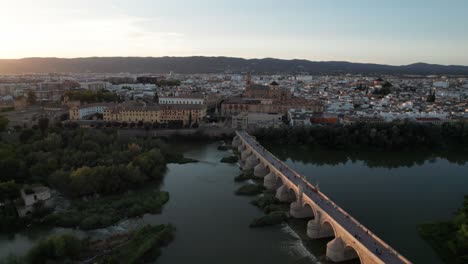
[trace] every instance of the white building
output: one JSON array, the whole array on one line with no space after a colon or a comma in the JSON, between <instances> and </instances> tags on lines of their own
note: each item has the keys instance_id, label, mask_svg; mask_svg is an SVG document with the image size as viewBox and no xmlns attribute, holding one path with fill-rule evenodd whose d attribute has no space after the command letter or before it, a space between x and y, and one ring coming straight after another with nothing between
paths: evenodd
<instances>
[{"instance_id":1,"label":"white building","mask_svg":"<svg viewBox=\"0 0 468 264\"><path fill-rule=\"evenodd\" d=\"M438 82L433 82L433 86L437 88L449 88L449 81L436 81Z\"/></svg>"},{"instance_id":2,"label":"white building","mask_svg":"<svg viewBox=\"0 0 468 264\"><path fill-rule=\"evenodd\" d=\"M232 117L232 127L236 129L242 129L262 127L279 127L283 124L282 115L277 113L250 113L244 112L239 114Z\"/></svg>"},{"instance_id":3,"label":"white building","mask_svg":"<svg viewBox=\"0 0 468 264\"><path fill-rule=\"evenodd\" d=\"M93 107L81 108L79 111L79 115L80 119L96 114L103 114L105 109L107 109L107 107L105 106L91 106Z\"/></svg>"},{"instance_id":4,"label":"white building","mask_svg":"<svg viewBox=\"0 0 468 264\"><path fill-rule=\"evenodd\" d=\"M182 96L178 96L176 97L159 97L159 104L196 104L201 105L205 104L205 99L204 97L192 96L194 97L188 96L186 97Z\"/></svg>"},{"instance_id":5,"label":"white building","mask_svg":"<svg viewBox=\"0 0 468 264\"><path fill-rule=\"evenodd\" d=\"M21 195L24 205L16 207L20 218L33 213L35 209L35 204L40 204L44 207L52 207L54 203L52 197L51 192L49 188L44 186L39 186L35 187L27 188L21 190Z\"/></svg>"},{"instance_id":6,"label":"white building","mask_svg":"<svg viewBox=\"0 0 468 264\"><path fill-rule=\"evenodd\" d=\"M102 104L89 105L77 106L71 107L69 110L69 116L70 120L82 120L95 114L104 114L104 112L107 108L108 107L106 103L102 103Z\"/></svg>"},{"instance_id":7,"label":"white building","mask_svg":"<svg viewBox=\"0 0 468 264\"><path fill-rule=\"evenodd\" d=\"M310 126L311 124L311 117L313 116L314 112L303 109L290 109L288 112L288 116L289 124L292 126Z\"/></svg>"},{"instance_id":8,"label":"white building","mask_svg":"<svg viewBox=\"0 0 468 264\"><path fill-rule=\"evenodd\" d=\"M93 91L107 89L111 87L112 85L111 83L107 82L98 81L96 82L80 82L80 88L82 89L91 90Z\"/></svg>"}]
</instances>

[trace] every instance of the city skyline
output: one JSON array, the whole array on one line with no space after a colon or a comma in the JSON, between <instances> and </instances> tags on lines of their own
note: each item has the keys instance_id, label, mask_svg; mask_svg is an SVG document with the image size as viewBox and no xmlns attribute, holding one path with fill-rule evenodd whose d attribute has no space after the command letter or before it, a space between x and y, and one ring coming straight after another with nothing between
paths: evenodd
<instances>
[{"instance_id":1,"label":"city skyline","mask_svg":"<svg viewBox=\"0 0 468 264\"><path fill-rule=\"evenodd\" d=\"M468 3L457 0L445 2L435 1L361 1L358 5L344 1L298 1L291 3L277 1L235 2L206 0L202 1L126 1L62 1L8 1L0 0L0 32L5 40L0 51L0 58L5 59L32 57L61 57L66 58L104 56L126 56L149 57L176 56L221 56L251 58L305 59L315 61L342 61L402 65L420 62L449 65L468 65L468 36L463 33L468 24L468 18L463 14L468 8Z\"/></svg>"}]
</instances>

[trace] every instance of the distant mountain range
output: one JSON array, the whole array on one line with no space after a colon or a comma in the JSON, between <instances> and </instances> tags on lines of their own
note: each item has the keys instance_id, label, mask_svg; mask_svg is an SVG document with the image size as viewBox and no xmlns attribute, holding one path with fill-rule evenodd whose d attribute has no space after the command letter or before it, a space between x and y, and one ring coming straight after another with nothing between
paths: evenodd
<instances>
[{"instance_id":1,"label":"distant mountain range","mask_svg":"<svg viewBox=\"0 0 468 264\"><path fill-rule=\"evenodd\" d=\"M250 71L257 73L289 73L306 72L312 74L341 74L345 73L358 74L396 74L419 75L468 75L468 66L442 65L419 63L401 66L333 61L286 60L269 58L261 59L247 59L227 57L91 57L89 58L75 58L71 59L55 58L40 58L6 59L0 60L0 73L12 73L16 74L25 73L117 73L125 72L134 73L145 73L162 74L171 72L188 74L197 73L220 73L227 72L238 73Z\"/></svg>"}]
</instances>

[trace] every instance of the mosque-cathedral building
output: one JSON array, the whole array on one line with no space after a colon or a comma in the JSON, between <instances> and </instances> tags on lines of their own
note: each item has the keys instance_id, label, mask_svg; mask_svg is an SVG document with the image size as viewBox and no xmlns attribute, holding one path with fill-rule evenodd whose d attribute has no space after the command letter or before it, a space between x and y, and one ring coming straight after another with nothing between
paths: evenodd
<instances>
[{"instance_id":1,"label":"mosque-cathedral building","mask_svg":"<svg viewBox=\"0 0 468 264\"><path fill-rule=\"evenodd\" d=\"M235 115L243 112L272 113L277 113L286 114L290 108L310 110L316 112L323 112L323 107L320 102L308 100L303 98L293 97L289 90L281 88L279 84L274 81L267 85L257 84L252 81L250 73L246 76L246 85L244 94L239 97L232 97L223 103L221 109L223 115L228 116Z\"/></svg>"}]
</instances>

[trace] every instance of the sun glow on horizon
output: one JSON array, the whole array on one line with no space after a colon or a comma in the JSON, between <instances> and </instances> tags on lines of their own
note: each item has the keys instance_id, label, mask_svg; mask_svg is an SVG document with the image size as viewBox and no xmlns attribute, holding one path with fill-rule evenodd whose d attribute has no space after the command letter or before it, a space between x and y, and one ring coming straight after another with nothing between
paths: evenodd
<instances>
[{"instance_id":1,"label":"sun glow on horizon","mask_svg":"<svg viewBox=\"0 0 468 264\"><path fill-rule=\"evenodd\" d=\"M134 56L145 57L178 56L224 56L248 58L260 58L305 59L321 61L347 61L392 64L398 65L419 62L468 65L468 36L447 28L451 23L461 28L468 28L468 20L455 16L452 22L445 20L431 26L414 19L414 25L410 23L412 18L407 12L410 8L392 10L394 15L377 15L372 13L380 5L368 6L365 19L356 20L355 6L348 3L330 3L326 1L299 1L294 5L274 0L270 1L262 0L255 4L242 0L235 4L228 1L199 0L195 1L102 0L98 1L42 0L0 0L0 33L2 40L0 47L0 58L51 57L73 58L78 57Z\"/></svg>"}]
</instances>

